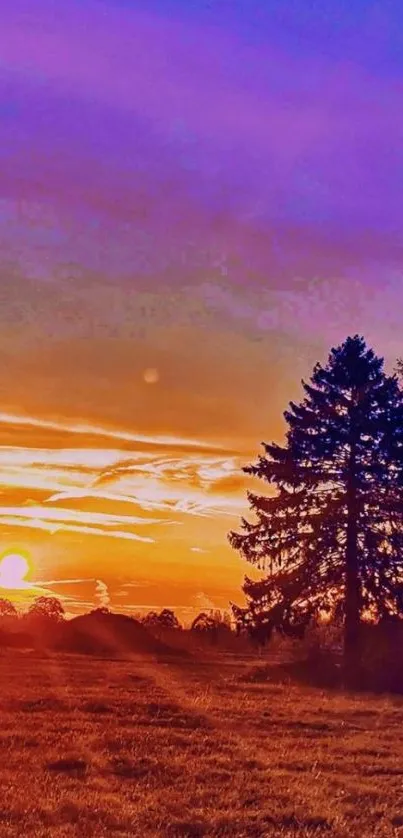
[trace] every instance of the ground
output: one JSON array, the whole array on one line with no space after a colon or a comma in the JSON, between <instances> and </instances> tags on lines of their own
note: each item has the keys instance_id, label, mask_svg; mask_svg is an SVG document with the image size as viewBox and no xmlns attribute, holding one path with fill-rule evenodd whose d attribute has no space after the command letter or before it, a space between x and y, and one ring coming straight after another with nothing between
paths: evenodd
<instances>
[{"instance_id":1,"label":"ground","mask_svg":"<svg viewBox=\"0 0 403 838\"><path fill-rule=\"evenodd\" d=\"M250 679L248 674L261 662L222 653L195 663L192 659L158 662L139 657L124 661L92 659L82 656L40 655L30 652L2 652L0 656L1 699L0 836L58 837L71 836L169 836L284 836L403 836L403 700L396 697L339 694L292 684Z\"/></svg>"}]
</instances>

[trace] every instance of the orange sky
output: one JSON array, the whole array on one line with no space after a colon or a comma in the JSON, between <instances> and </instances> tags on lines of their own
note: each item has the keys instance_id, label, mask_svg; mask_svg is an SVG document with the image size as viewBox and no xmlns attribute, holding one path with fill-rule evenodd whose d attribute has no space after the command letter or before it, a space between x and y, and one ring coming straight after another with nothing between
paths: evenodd
<instances>
[{"instance_id":1,"label":"orange sky","mask_svg":"<svg viewBox=\"0 0 403 838\"><path fill-rule=\"evenodd\" d=\"M102 602L127 610L172 606L184 620L205 606L227 608L230 600L239 600L242 579L247 567L227 544L227 533L247 510L246 488L250 483L240 468L257 454L261 439L281 434L284 402L296 388L295 370L289 371L294 344L274 346L272 337L257 340L224 318L217 302L203 302L204 290L180 295L140 293L135 288L109 287L100 278L80 308L80 291L75 287L68 312L46 284L24 278L24 292L14 298L24 320L24 330L5 324L0 340L8 357L3 370L3 411L0 415L0 476L1 488L0 519L2 551L27 552L30 557L30 580L65 599L70 612ZM119 320L115 336L110 332L114 314ZM295 369L305 370L305 362L295 357ZM8 288L9 305L18 285Z\"/></svg>"},{"instance_id":2,"label":"orange sky","mask_svg":"<svg viewBox=\"0 0 403 838\"><path fill-rule=\"evenodd\" d=\"M38 593L52 592L64 599L67 611L72 612L101 603L128 610L172 606L186 619L195 610L207 607L226 607L230 597L238 597L243 564L227 546L225 538L228 529L237 523L244 508L244 480L240 474L241 454L229 445L176 435L138 434L127 428L76 422L0 413L0 423L4 444L0 449L0 458L2 551L27 554L30 565L29 579L34 585L33 590L4 594L23 602ZM142 379L138 390L158 387L162 380L149 385Z\"/></svg>"}]
</instances>

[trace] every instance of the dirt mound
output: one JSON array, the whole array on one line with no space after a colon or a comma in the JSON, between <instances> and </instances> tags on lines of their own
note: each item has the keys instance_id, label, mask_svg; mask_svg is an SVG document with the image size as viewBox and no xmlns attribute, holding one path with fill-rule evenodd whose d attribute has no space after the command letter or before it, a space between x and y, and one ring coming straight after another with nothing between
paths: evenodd
<instances>
[{"instance_id":1,"label":"dirt mound","mask_svg":"<svg viewBox=\"0 0 403 838\"><path fill-rule=\"evenodd\" d=\"M119 614L94 612L74 618L59 625L53 644L53 648L63 651L78 652L83 654L104 655L119 657L123 657L128 654L135 653L157 656L177 656L177 652L169 646L157 639L138 621L128 616Z\"/></svg>"}]
</instances>

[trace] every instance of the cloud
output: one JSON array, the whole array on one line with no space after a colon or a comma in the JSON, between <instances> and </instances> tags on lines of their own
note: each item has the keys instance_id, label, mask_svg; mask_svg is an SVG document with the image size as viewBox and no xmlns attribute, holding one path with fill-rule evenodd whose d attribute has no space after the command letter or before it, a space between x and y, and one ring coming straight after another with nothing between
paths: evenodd
<instances>
[{"instance_id":1,"label":"cloud","mask_svg":"<svg viewBox=\"0 0 403 838\"><path fill-rule=\"evenodd\" d=\"M225 496L235 494L239 494L241 491L244 492L247 486L250 485L250 480L248 481L238 465L237 470L230 474L220 477L211 484L209 491L213 494L220 494Z\"/></svg>"},{"instance_id":2,"label":"cloud","mask_svg":"<svg viewBox=\"0 0 403 838\"><path fill-rule=\"evenodd\" d=\"M89 581L96 581L94 580L90 579L86 578L78 578L58 579L54 579L42 581L39 581L36 583L37 585L48 586L71 584L80 584L85 583Z\"/></svg>"},{"instance_id":3,"label":"cloud","mask_svg":"<svg viewBox=\"0 0 403 838\"><path fill-rule=\"evenodd\" d=\"M122 481L114 486L115 492L106 492L102 490L88 489L67 490L56 494L49 497L48 502L91 500L110 501L114 503L120 503L131 504L146 512L166 513L170 515L203 517L230 516L235 514L245 506L241 499L232 499L224 495L216 498L213 503L206 492L192 493L191 488L184 485L181 491L166 484L163 487L150 481L143 480L138 482ZM171 525L179 525L181 521L171 520L160 522Z\"/></svg>"},{"instance_id":4,"label":"cloud","mask_svg":"<svg viewBox=\"0 0 403 838\"><path fill-rule=\"evenodd\" d=\"M97 527L59 523L55 524L46 520L38 518L27 519L14 515L0 517L0 525L11 529L16 528L25 528L33 530L41 530L53 535L60 532L68 532L77 533L83 535L111 538L123 540L130 540L150 544L155 543L155 539L148 537L138 535L134 533L117 530L108 530ZM78 512L77 517L80 517Z\"/></svg>"},{"instance_id":5,"label":"cloud","mask_svg":"<svg viewBox=\"0 0 403 838\"><path fill-rule=\"evenodd\" d=\"M168 482L177 481L184 481L195 488L207 488L209 484L221 477L236 471L237 466L235 459L223 456L214 457L204 454L192 455L191 453L187 455L164 457L156 457L130 458L116 463L101 472L94 485L106 483L128 475L144 474L148 476L162 479Z\"/></svg>"},{"instance_id":6,"label":"cloud","mask_svg":"<svg viewBox=\"0 0 403 838\"><path fill-rule=\"evenodd\" d=\"M128 459L117 463L100 474L99 478L94 483L94 487L112 484L126 495L136 499L137 503L145 509L163 510L199 516L232 515L244 504L237 498L228 496L226 489L226 481L234 490L232 484L240 467L237 458L219 457L203 454L196 456L191 454L187 456L164 458L150 457L142 462ZM217 487L213 503L208 495ZM220 497L220 481L224 481Z\"/></svg>"},{"instance_id":7,"label":"cloud","mask_svg":"<svg viewBox=\"0 0 403 838\"><path fill-rule=\"evenodd\" d=\"M0 421L9 433L27 422L34 428L70 428L69 445L57 448L10 444L0 448L0 523L10 533L24 529L53 535L73 533L83 536L151 544L167 539L167 527L183 527L186 519L224 519L238 514L244 507L244 499L235 492L240 459L215 445L204 446L200 440L187 440L187 448L182 448L182 437L157 437L154 449L150 444L151 437L147 436L147 449L143 449L144 437L124 431L125 444L133 446L134 451L100 446L104 428L30 418L2 413ZM81 444L80 428L96 430L92 448Z\"/></svg>"},{"instance_id":8,"label":"cloud","mask_svg":"<svg viewBox=\"0 0 403 838\"><path fill-rule=\"evenodd\" d=\"M120 430L116 430L85 423L65 423L37 417L10 414L2 412L0 416L0 423L12 426L21 426L30 427L85 436L109 438L126 442L149 444L156 447L160 446L169 447L188 447L196 449L211 449L211 444L195 439L182 438L179 436L138 434Z\"/></svg>"},{"instance_id":9,"label":"cloud","mask_svg":"<svg viewBox=\"0 0 403 838\"><path fill-rule=\"evenodd\" d=\"M199 593L195 595L194 599L195 603L195 607L196 607L202 610L215 610L217 606L215 604L211 598L203 592L199 592Z\"/></svg>"},{"instance_id":10,"label":"cloud","mask_svg":"<svg viewBox=\"0 0 403 838\"><path fill-rule=\"evenodd\" d=\"M147 588L151 586L152 584L151 580L131 580L128 582L126 582L122 584L122 588Z\"/></svg>"},{"instance_id":11,"label":"cloud","mask_svg":"<svg viewBox=\"0 0 403 838\"><path fill-rule=\"evenodd\" d=\"M108 587L104 581L100 580L96 580L96 595L100 606L105 607L109 606L111 601L109 592Z\"/></svg>"},{"instance_id":12,"label":"cloud","mask_svg":"<svg viewBox=\"0 0 403 838\"><path fill-rule=\"evenodd\" d=\"M208 553L209 551L205 549L198 547L195 546L190 548L191 552L203 554Z\"/></svg>"},{"instance_id":13,"label":"cloud","mask_svg":"<svg viewBox=\"0 0 403 838\"><path fill-rule=\"evenodd\" d=\"M123 526L156 525L166 522L160 519L148 518L134 516L87 512L58 507L54 508L47 506L30 505L22 507L0 506L0 516L18 517L24 517L30 520L42 517L46 518L49 523L55 522L56 526L60 524L76 522L78 514L81 523L91 525L98 525L104 528Z\"/></svg>"},{"instance_id":14,"label":"cloud","mask_svg":"<svg viewBox=\"0 0 403 838\"><path fill-rule=\"evenodd\" d=\"M24 591L25 599L31 599L35 596L43 595L48 596L56 595L65 606L67 616L70 617L84 609L88 610L94 608L94 601L87 596L93 591L95 586L95 604L105 607L109 606L111 601L111 595L108 586L106 582L95 577L87 576L89 577L66 578L54 579L46 579L27 585L27 589ZM77 594L65 593L71 586L79 588ZM24 602L24 597L20 596L21 601ZM119 596L119 592L115 595Z\"/></svg>"}]
</instances>

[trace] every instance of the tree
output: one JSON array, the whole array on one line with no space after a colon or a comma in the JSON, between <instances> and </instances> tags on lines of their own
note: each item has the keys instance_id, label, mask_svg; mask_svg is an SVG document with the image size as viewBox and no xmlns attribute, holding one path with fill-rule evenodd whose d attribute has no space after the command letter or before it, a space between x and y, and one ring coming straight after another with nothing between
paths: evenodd
<instances>
[{"instance_id":1,"label":"tree","mask_svg":"<svg viewBox=\"0 0 403 838\"><path fill-rule=\"evenodd\" d=\"M64 609L58 598L42 596L35 599L29 609L29 616L35 618L42 618L56 622L61 622L64 618Z\"/></svg>"},{"instance_id":2,"label":"tree","mask_svg":"<svg viewBox=\"0 0 403 838\"><path fill-rule=\"evenodd\" d=\"M241 635L246 633L257 647L264 647L271 638L274 630L283 636L294 639L302 639L315 611L308 604L304 614L301 608L298 616L285 608L281 593L277 592L277 596L273 596L274 590L270 590L272 597L270 603L267 595L268 583L266 579L255 583L246 576L243 589L249 600L248 607L242 608L234 604L232 606L237 636Z\"/></svg>"},{"instance_id":3,"label":"tree","mask_svg":"<svg viewBox=\"0 0 403 838\"><path fill-rule=\"evenodd\" d=\"M181 626L173 610L166 608L159 613L155 611L148 612L142 619L142 623L148 628L155 629L180 629Z\"/></svg>"},{"instance_id":4,"label":"tree","mask_svg":"<svg viewBox=\"0 0 403 838\"><path fill-rule=\"evenodd\" d=\"M191 625L191 631L195 631L207 633L208 632L213 632L216 628L216 622L214 617L202 611L193 621Z\"/></svg>"},{"instance_id":5,"label":"tree","mask_svg":"<svg viewBox=\"0 0 403 838\"><path fill-rule=\"evenodd\" d=\"M141 623L148 628L152 628L158 626L158 616L159 616L157 611L151 611L141 617Z\"/></svg>"},{"instance_id":6,"label":"tree","mask_svg":"<svg viewBox=\"0 0 403 838\"><path fill-rule=\"evenodd\" d=\"M7 618L13 618L17 617L17 610L13 604L7 599L0 598L0 619Z\"/></svg>"},{"instance_id":7,"label":"tree","mask_svg":"<svg viewBox=\"0 0 403 838\"><path fill-rule=\"evenodd\" d=\"M301 382L306 396L300 404L291 403L284 415L288 426L285 445L263 444L264 452L255 464L246 467L244 471L273 485L278 492L268 498L249 491L248 500L257 520L252 522L242 519L242 533L229 533L230 542L248 562L269 573L264 579L257 582L245 577L244 591L248 599L247 616L252 624L266 623L268 635L274 627L295 635L302 633L312 614L325 611L341 614L344 621L344 657L347 672L351 674L358 663L360 622L364 618L379 620L387 614L403 614L403 507L402 503L403 445L403 419L402 396L396 376L385 375L382 359L366 346L364 339L356 335L337 348L332 349L326 367L316 364L310 383Z\"/></svg>"},{"instance_id":8,"label":"tree","mask_svg":"<svg viewBox=\"0 0 403 838\"><path fill-rule=\"evenodd\" d=\"M158 618L158 624L163 628L172 629L176 630L181 628L179 621L175 614L173 610L166 608L159 613Z\"/></svg>"},{"instance_id":9,"label":"tree","mask_svg":"<svg viewBox=\"0 0 403 838\"><path fill-rule=\"evenodd\" d=\"M232 633L230 618L228 614L222 614L220 610L215 610L208 613L202 612L194 619L191 625L191 631L202 634L210 639L213 644L226 639Z\"/></svg>"}]
</instances>

